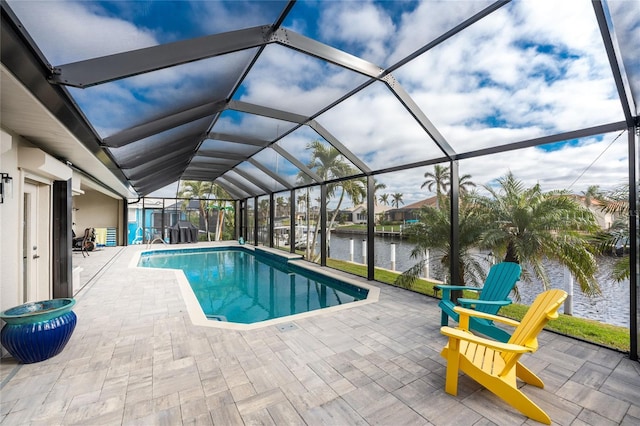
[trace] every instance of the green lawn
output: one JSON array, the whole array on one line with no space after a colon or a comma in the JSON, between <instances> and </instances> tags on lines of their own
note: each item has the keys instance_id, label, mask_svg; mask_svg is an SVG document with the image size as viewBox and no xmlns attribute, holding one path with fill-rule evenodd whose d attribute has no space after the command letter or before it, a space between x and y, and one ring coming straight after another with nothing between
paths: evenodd
<instances>
[{"instance_id":1,"label":"green lawn","mask_svg":"<svg viewBox=\"0 0 640 426\"><path fill-rule=\"evenodd\" d=\"M625 352L630 352L630 333L628 328L606 324L591 320L579 318L567 315L561 315L558 319L552 321L547 324L547 329L572 337L601 345L607 347ZM367 277L367 266L331 259L327 259L327 266L363 277ZM521 320L529 306L514 303L501 309L500 314L504 316L519 320ZM419 279L410 290L433 297L439 298L439 294L434 296L434 286L438 284L425 280ZM374 280L393 285L398 274L390 271L376 268ZM465 292L464 297L472 298L477 294L473 292Z\"/></svg>"}]
</instances>

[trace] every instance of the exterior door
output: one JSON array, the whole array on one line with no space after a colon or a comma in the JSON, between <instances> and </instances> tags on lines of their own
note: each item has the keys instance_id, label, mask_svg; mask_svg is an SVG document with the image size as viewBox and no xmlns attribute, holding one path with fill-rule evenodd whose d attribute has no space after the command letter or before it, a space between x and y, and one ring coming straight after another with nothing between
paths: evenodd
<instances>
[{"instance_id":1,"label":"exterior door","mask_svg":"<svg viewBox=\"0 0 640 426\"><path fill-rule=\"evenodd\" d=\"M37 216L38 208L38 187L34 184L25 182L24 189L23 224L23 284L22 288L23 298L23 302L36 301L38 285L38 266L40 258L38 252L38 220Z\"/></svg>"},{"instance_id":2,"label":"exterior door","mask_svg":"<svg viewBox=\"0 0 640 426\"><path fill-rule=\"evenodd\" d=\"M24 181L22 244L22 254L23 260L21 289L23 302L29 302L49 299L51 295L50 264L50 240L49 236L51 216L50 207L50 193L48 185L30 181Z\"/></svg>"}]
</instances>

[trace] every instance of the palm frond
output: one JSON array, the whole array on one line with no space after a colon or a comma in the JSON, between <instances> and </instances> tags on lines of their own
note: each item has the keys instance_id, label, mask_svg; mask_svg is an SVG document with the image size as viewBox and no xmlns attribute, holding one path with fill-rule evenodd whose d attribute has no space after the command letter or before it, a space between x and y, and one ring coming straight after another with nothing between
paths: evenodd
<instances>
[{"instance_id":1,"label":"palm frond","mask_svg":"<svg viewBox=\"0 0 640 426\"><path fill-rule=\"evenodd\" d=\"M415 264L396 278L395 283L397 286L408 289L411 289L413 285L417 280L424 269L425 263L426 261L423 259Z\"/></svg>"},{"instance_id":2,"label":"palm frond","mask_svg":"<svg viewBox=\"0 0 640 426\"><path fill-rule=\"evenodd\" d=\"M620 282L630 278L630 256L624 257L614 264L613 270L611 276L616 282Z\"/></svg>"}]
</instances>

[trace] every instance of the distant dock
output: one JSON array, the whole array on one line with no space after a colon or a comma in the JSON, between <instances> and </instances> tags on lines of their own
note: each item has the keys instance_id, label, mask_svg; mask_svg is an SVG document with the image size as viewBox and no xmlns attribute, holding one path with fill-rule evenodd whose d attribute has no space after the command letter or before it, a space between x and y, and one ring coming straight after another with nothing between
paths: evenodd
<instances>
[{"instance_id":1,"label":"distant dock","mask_svg":"<svg viewBox=\"0 0 640 426\"><path fill-rule=\"evenodd\" d=\"M392 237L405 238L404 234L400 231L394 231L390 226L389 229L378 228L374 231L374 235L379 236L388 237ZM338 227L331 231L332 234L352 235L367 236L367 230L353 229L345 229Z\"/></svg>"}]
</instances>

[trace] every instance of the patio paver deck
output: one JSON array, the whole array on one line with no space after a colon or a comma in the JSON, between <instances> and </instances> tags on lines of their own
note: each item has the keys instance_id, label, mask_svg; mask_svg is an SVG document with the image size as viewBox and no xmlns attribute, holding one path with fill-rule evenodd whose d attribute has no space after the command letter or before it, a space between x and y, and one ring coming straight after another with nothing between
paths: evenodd
<instances>
[{"instance_id":1,"label":"patio paver deck","mask_svg":"<svg viewBox=\"0 0 640 426\"><path fill-rule=\"evenodd\" d=\"M3 425L108 424L139 425L168 424L236 425L249 424L300 425L406 425L535 424L466 377L461 377L458 397L444 393L445 361L438 355L446 340L439 332L440 313L435 299L381 284L380 302L294 321L291 327L270 326L250 331L223 330L192 325L173 274L127 267L138 246L105 248L84 258L74 255L74 264L83 266L83 288L76 296L78 325L67 347L56 357L36 364L20 365L10 358L1 360L0 420ZM554 423L568 425L640 424L640 364L620 353L548 332L540 334L540 350L523 361L545 380L545 390L526 385L526 393L549 413Z\"/></svg>"}]
</instances>

